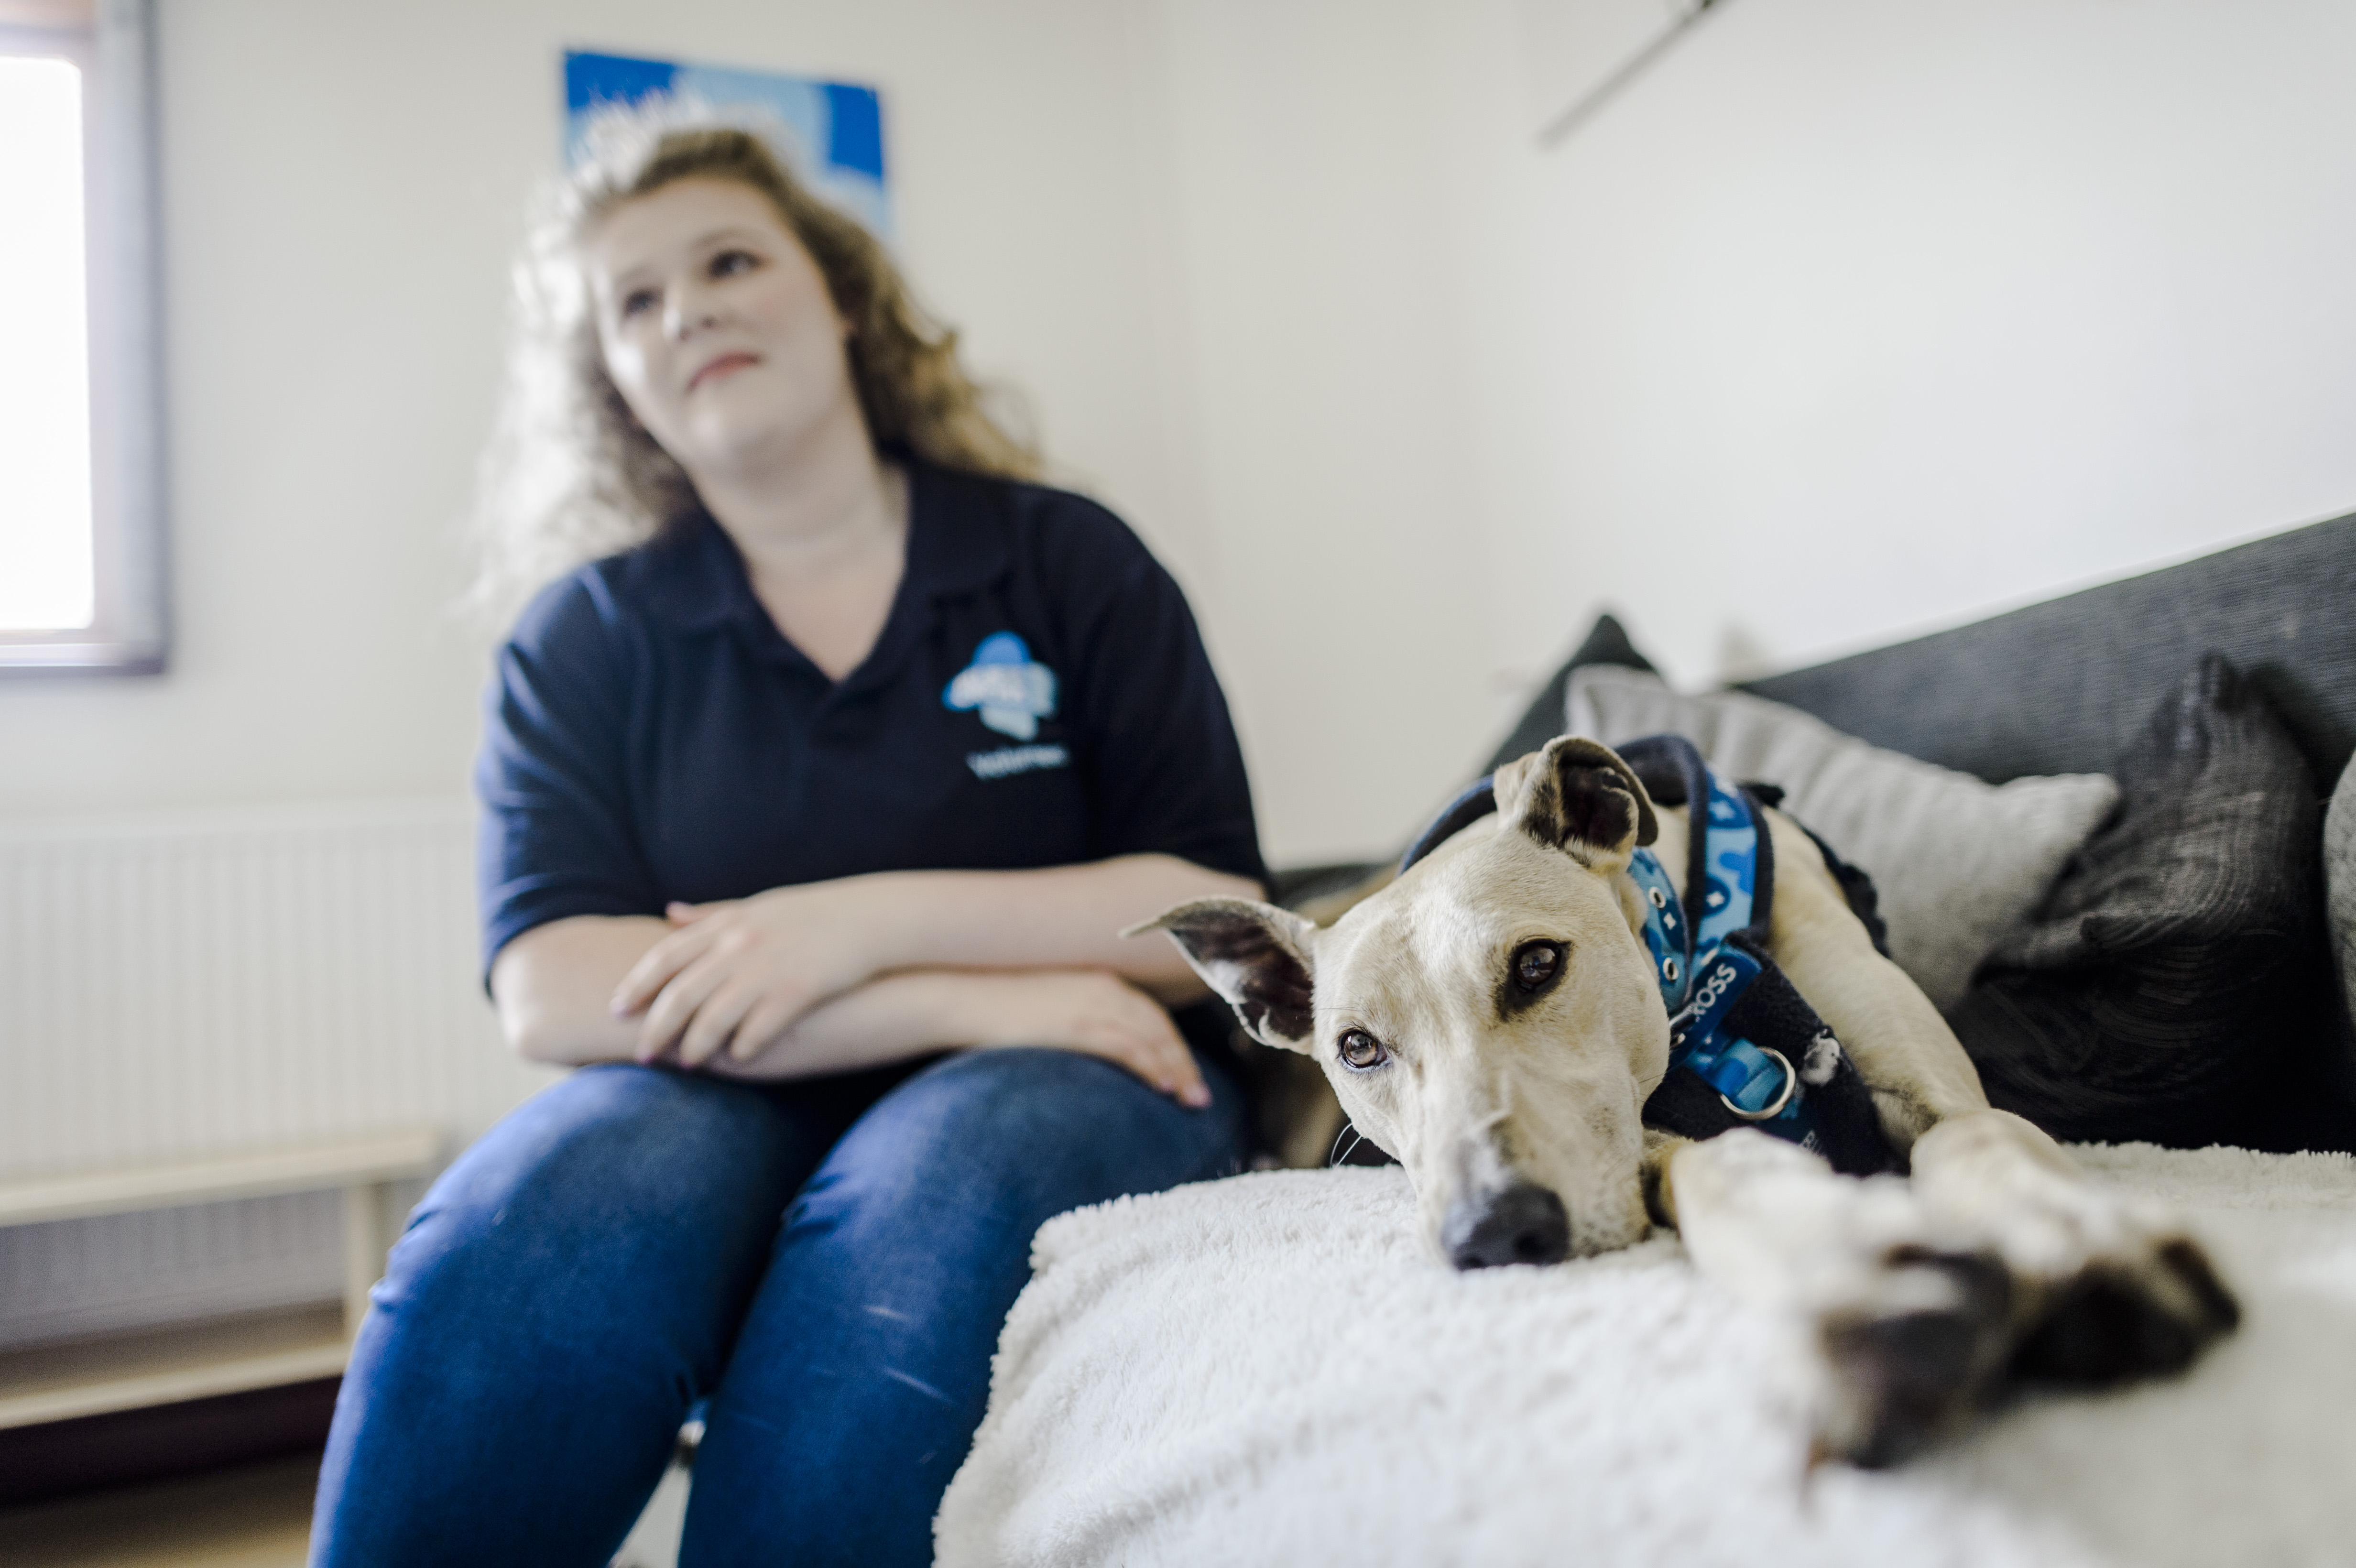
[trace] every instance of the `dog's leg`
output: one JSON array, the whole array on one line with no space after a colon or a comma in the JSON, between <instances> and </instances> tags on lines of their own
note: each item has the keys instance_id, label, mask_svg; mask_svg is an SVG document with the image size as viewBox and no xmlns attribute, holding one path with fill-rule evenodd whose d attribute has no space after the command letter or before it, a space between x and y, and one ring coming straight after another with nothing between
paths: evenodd
<instances>
[{"instance_id":1,"label":"dog's leg","mask_svg":"<svg viewBox=\"0 0 2356 1568\"><path fill-rule=\"evenodd\" d=\"M2238 1309L2202 1250L2167 1211L2094 1185L2051 1138L2019 1117L1988 1107L1975 1068L1944 1021L1908 977L1874 952L1811 840L1787 819L1770 814L1780 879L1770 941L1778 962L1848 1051L1873 1094L1885 1131L1911 1160L1918 1196L1943 1231L1969 1236L2001 1258L2009 1280L2016 1339L2008 1375L2103 1383L2180 1368L2237 1321Z\"/></svg>"},{"instance_id":2,"label":"dog's leg","mask_svg":"<svg viewBox=\"0 0 2356 1568\"><path fill-rule=\"evenodd\" d=\"M1799 1147L1746 1129L1697 1144L1662 1139L1647 1151L1648 1197L1659 1220L1677 1226L1698 1268L1751 1304L1778 1313L1804 1332L1813 1354L1816 1453L1869 1466L1892 1464L1965 1423L1978 1407L2018 1380L2100 1383L2179 1370L2238 1321L2238 1308L2198 1244L2161 1208L2094 1186L2042 1132L2008 1113L1982 1110L1937 1125L1915 1142L1913 1179L1844 1178Z\"/></svg>"},{"instance_id":3,"label":"dog's leg","mask_svg":"<svg viewBox=\"0 0 2356 1568\"><path fill-rule=\"evenodd\" d=\"M1648 1125L1643 1129L1644 1147L1640 1169L1640 1185L1648 1218L1655 1227L1675 1231L1677 1225L1673 1189L1669 1177L1670 1165L1678 1152L1690 1146L1691 1140Z\"/></svg>"},{"instance_id":4,"label":"dog's leg","mask_svg":"<svg viewBox=\"0 0 2356 1568\"><path fill-rule=\"evenodd\" d=\"M1810 837L1790 819L1774 811L1768 812L1777 879L1768 944L1778 966L1837 1036L1869 1088L1884 1134L1902 1155L1925 1130L1944 1121L1988 1107L1976 1070L1950 1028L1911 977L1875 949Z\"/></svg>"},{"instance_id":5,"label":"dog's leg","mask_svg":"<svg viewBox=\"0 0 2356 1568\"><path fill-rule=\"evenodd\" d=\"M2003 1259L2023 1300L2023 1329L2010 1368L2019 1377L2099 1385L2179 1370L2239 1321L2238 1307L2198 1243L2165 1208L2093 1183L2047 1135L2017 1115L1990 1109L1942 1123L1917 1141L1912 1154L1914 1188L1927 1209L1943 1221L1987 1238Z\"/></svg>"},{"instance_id":6,"label":"dog's leg","mask_svg":"<svg viewBox=\"0 0 2356 1568\"><path fill-rule=\"evenodd\" d=\"M1816 1455L1872 1466L1893 1464L1965 1421L1998 1382L2018 1331L2011 1275L1996 1252L1968 1228L1933 1212L1899 1178L1855 1179L1836 1175L1819 1157L1763 1134L1744 1130L1664 1149L1666 1179L1659 1185L1661 1208L1678 1228L1698 1268L1750 1304L1783 1315L1809 1342Z\"/></svg>"}]
</instances>

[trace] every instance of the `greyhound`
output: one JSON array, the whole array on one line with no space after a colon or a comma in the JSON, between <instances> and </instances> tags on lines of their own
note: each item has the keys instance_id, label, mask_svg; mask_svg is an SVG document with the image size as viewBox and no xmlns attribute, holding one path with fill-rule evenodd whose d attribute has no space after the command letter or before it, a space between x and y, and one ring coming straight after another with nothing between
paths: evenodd
<instances>
[{"instance_id":1,"label":"greyhound","mask_svg":"<svg viewBox=\"0 0 2356 1568\"><path fill-rule=\"evenodd\" d=\"M1165 931L1255 1040L1317 1060L1355 1128L1406 1167L1431 1250L1459 1269L1600 1254L1672 1226L1699 1269L1751 1304L1783 1313L1807 1336L1815 1457L1878 1467L1903 1460L2025 1379L2094 1385L2180 1369L2238 1321L2237 1306L2196 1240L2165 1210L2092 1183L2049 1136L1989 1104L1972 1062L1927 997L1879 950L1820 844L1783 812L1750 799L1775 870L1775 896L1760 926L1766 955L1826 1028L1803 1070L1780 1054L1783 1095L1839 1070L1863 1084L1856 1102L1906 1178L1843 1175L1810 1147L1745 1125L1698 1140L1645 1120L1672 1062L1672 1017L1661 977L1676 967L1644 933L1659 882L1686 887L1694 807L1658 805L1625 759L1595 741L1565 736L1497 771L1490 786L1495 810L1462 827L1328 928L1263 902L1197 900L1134 929ZM1766 1115L1729 1096L1725 1105L1744 1122Z\"/></svg>"}]
</instances>

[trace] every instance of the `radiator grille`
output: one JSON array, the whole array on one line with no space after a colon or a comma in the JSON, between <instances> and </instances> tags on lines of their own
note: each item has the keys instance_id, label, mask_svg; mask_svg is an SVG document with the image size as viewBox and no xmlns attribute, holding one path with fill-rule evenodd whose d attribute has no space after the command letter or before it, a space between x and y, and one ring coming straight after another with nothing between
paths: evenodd
<instances>
[{"instance_id":1,"label":"radiator grille","mask_svg":"<svg viewBox=\"0 0 2356 1568\"><path fill-rule=\"evenodd\" d=\"M502 1046L478 982L468 808L435 801L0 829L0 1177L172 1157L416 1122L442 1125L459 1147L552 1075L517 1061ZM338 1275L331 1203L298 1197L0 1232L0 1344L334 1294Z\"/></svg>"}]
</instances>

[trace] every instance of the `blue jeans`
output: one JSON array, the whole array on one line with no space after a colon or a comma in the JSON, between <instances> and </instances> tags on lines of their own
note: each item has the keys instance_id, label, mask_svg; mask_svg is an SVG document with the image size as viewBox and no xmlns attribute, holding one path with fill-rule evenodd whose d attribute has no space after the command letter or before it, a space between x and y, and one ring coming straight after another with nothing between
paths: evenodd
<instances>
[{"instance_id":1,"label":"blue jeans","mask_svg":"<svg viewBox=\"0 0 2356 1568\"><path fill-rule=\"evenodd\" d=\"M691 1404L710 1398L680 1560L690 1564L928 1563L931 1518L982 1416L999 1326L1028 1275L1029 1241L1043 1221L1070 1208L1233 1171L1242 1150L1243 1113L1235 1083L1205 1058L1214 1106L1188 1111L1104 1061L1055 1050L957 1054L922 1065L770 1087L620 1063L581 1070L524 1104L466 1152L430 1190L392 1253L342 1383L316 1501L312 1562L322 1568L495 1563L600 1568L616 1549L663 1471Z\"/></svg>"}]
</instances>

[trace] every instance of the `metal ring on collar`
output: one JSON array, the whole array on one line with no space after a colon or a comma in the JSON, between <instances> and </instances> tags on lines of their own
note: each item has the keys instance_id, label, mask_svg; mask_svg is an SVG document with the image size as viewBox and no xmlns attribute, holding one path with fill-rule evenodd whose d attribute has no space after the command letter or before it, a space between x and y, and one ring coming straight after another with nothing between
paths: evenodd
<instances>
[{"instance_id":1,"label":"metal ring on collar","mask_svg":"<svg viewBox=\"0 0 2356 1568\"><path fill-rule=\"evenodd\" d=\"M1771 1105L1758 1111L1747 1111L1721 1093L1720 1100L1733 1115L1747 1122L1758 1122L1774 1118L1787 1107L1796 1091L1798 1080L1796 1072L1785 1056L1772 1048L1755 1047L1764 1055L1773 1060L1783 1071L1784 1082L1782 1091Z\"/></svg>"}]
</instances>

